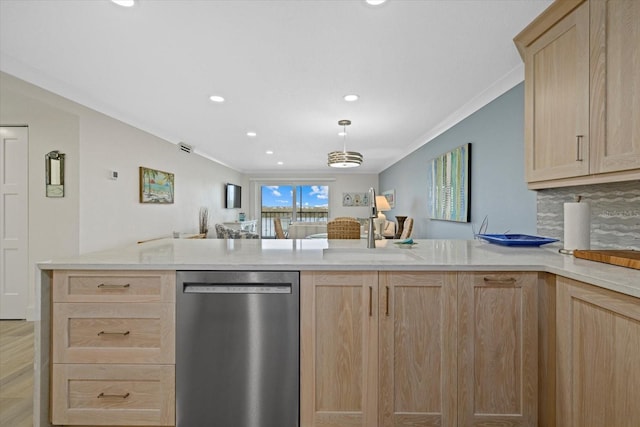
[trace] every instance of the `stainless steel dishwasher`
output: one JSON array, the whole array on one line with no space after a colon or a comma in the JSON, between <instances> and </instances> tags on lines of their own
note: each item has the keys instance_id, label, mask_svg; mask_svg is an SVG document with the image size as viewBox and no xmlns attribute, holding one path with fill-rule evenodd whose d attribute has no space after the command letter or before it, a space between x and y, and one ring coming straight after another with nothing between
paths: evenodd
<instances>
[{"instance_id":1,"label":"stainless steel dishwasher","mask_svg":"<svg viewBox=\"0 0 640 427\"><path fill-rule=\"evenodd\" d=\"M299 273L270 271L179 271L177 275L176 341L176 427L299 427Z\"/></svg>"}]
</instances>

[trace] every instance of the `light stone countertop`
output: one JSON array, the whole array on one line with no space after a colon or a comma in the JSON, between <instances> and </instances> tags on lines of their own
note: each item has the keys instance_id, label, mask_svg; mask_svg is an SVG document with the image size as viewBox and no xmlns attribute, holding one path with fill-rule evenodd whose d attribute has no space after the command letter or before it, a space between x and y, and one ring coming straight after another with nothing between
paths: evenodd
<instances>
[{"instance_id":1,"label":"light stone countertop","mask_svg":"<svg viewBox=\"0 0 640 427\"><path fill-rule=\"evenodd\" d=\"M284 240L252 239L173 239L167 238L130 246L82 255L77 257L47 261L38 264L42 271L65 269L93 270L310 270L449 271L538 271L551 273L640 298L640 271L576 258L558 253L559 244L550 244L539 247L506 247L475 240L416 240L417 244L411 249L398 248L391 240L377 241L377 249L367 249L365 240L288 239ZM51 426L48 420L49 392L50 318L51 314L49 274L44 274L40 298L41 320L35 328L34 395L34 427Z\"/></svg>"},{"instance_id":2,"label":"light stone countertop","mask_svg":"<svg viewBox=\"0 0 640 427\"><path fill-rule=\"evenodd\" d=\"M563 276L640 298L640 270L616 266L580 259L558 253L559 243L549 244L539 247L507 247L474 240L415 240L416 244L410 249L399 248L390 240L376 241L378 248L366 249L366 240L288 239L284 240L268 239L174 239L167 238L130 246L82 255L77 257L54 260L38 263L41 270L73 269L114 270L239 270L338 270L463 271L541 271Z\"/></svg>"}]
</instances>

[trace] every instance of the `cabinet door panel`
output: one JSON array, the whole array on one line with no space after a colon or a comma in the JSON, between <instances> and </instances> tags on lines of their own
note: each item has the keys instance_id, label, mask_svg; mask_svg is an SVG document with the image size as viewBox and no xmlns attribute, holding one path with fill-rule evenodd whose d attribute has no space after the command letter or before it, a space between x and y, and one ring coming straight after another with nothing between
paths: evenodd
<instances>
[{"instance_id":1,"label":"cabinet door panel","mask_svg":"<svg viewBox=\"0 0 640 427\"><path fill-rule=\"evenodd\" d=\"M590 427L601 426L630 427L640 425L640 321L640 299L599 289L566 278L558 278L557 288L558 350L558 425L569 427Z\"/></svg>"},{"instance_id":2,"label":"cabinet door panel","mask_svg":"<svg viewBox=\"0 0 640 427\"><path fill-rule=\"evenodd\" d=\"M640 3L636 0L590 1L591 21L591 117L591 136L594 149L593 168L596 173L611 172L640 168L640 90Z\"/></svg>"},{"instance_id":3,"label":"cabinet door panel","mask_svg":"<svg viewBox=\"0 0 640 427\"><path fill-rule=\"evenodd\" d=\"M536 295L537 273L459 273L458 317L458 417L460 425L469 426L501 425L508 426L535 426L537 421L537 299Z\"/></svg>"},{"instance_id":4,"label":"cabinet door panel","mask_svg":"<svg viewBox=\"0 0 640 427\"><path fill-rule=\"evenodd\" d=\"M301 424L306 427L353 426L374 426L377 422L377 311L377 272L302 272L301 277L301 334Z\"/></svg>"},{"instance_id":5,"label":"cabinet door panel","mask_svg":"<svg viewBox=\"0 0 640 427\"><path fill-rule=\"evenodd\" d=\"M585 3L546 32L526 50L525 61L525 149L527 181L531 182L585 175L589 173L589 35L588 4Z\"/></svg>"},{"instance_id":6,"label":"cabinet door panel","mask_svg":"<svg viewBox=\"0 0 640 427\"><path fill-rule=\"evenodd\" d=\"M456 273L412 273L390 272L380 274L380 426L390 427L411 426L448 426L456 424L456 362L454 357L456 346Z\"/></svg>"}]
</instances>

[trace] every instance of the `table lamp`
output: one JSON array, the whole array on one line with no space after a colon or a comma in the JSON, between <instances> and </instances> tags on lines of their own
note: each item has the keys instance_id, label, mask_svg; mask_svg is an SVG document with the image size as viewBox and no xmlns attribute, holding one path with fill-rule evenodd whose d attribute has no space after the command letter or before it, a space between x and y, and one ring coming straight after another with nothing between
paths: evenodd
<instances>
[{"instance_id":1,"label":"table lamp","mask_svg":"<svg viewBox=\"0 0 640 427\"><path fill-rule=\"evenodd\" d=\"M374 221L378 233L382 239L385 224L386 220L386 216L384 215L383 211L387 211L391 209L391 208L385 196L376 196L376 207L378 212L377 217Z\"/></svg>"}]
</instances>

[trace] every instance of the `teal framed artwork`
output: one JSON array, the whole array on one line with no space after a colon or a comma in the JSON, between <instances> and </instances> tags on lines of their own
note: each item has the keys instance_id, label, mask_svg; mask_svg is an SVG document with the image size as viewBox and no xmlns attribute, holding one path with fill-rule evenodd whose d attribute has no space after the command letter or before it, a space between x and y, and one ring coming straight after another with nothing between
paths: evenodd
<instances>
[{"instance_id":1,"label":"teal framed artwork","mask_svg":"<svg viewBox=\"0 0 640 427\"><path fill-rule=\"evenodd\" d=\"M174 203L174 174L171 173L144 167L140 167L140 186L139 184L140 203L169 204Z\"/></svg>"},{"instance_id":2,"label":"teal framed artwork","mask_svg":"<svg viewBox=\"0 0 640 427\"><path fill-rule=\"evenodd\" d=\"M431 219L464 222L470 222L470 174L471 152L471 143L467 143L431 160L427 166L428 211Z\"/></svg>"}]
</instances>

